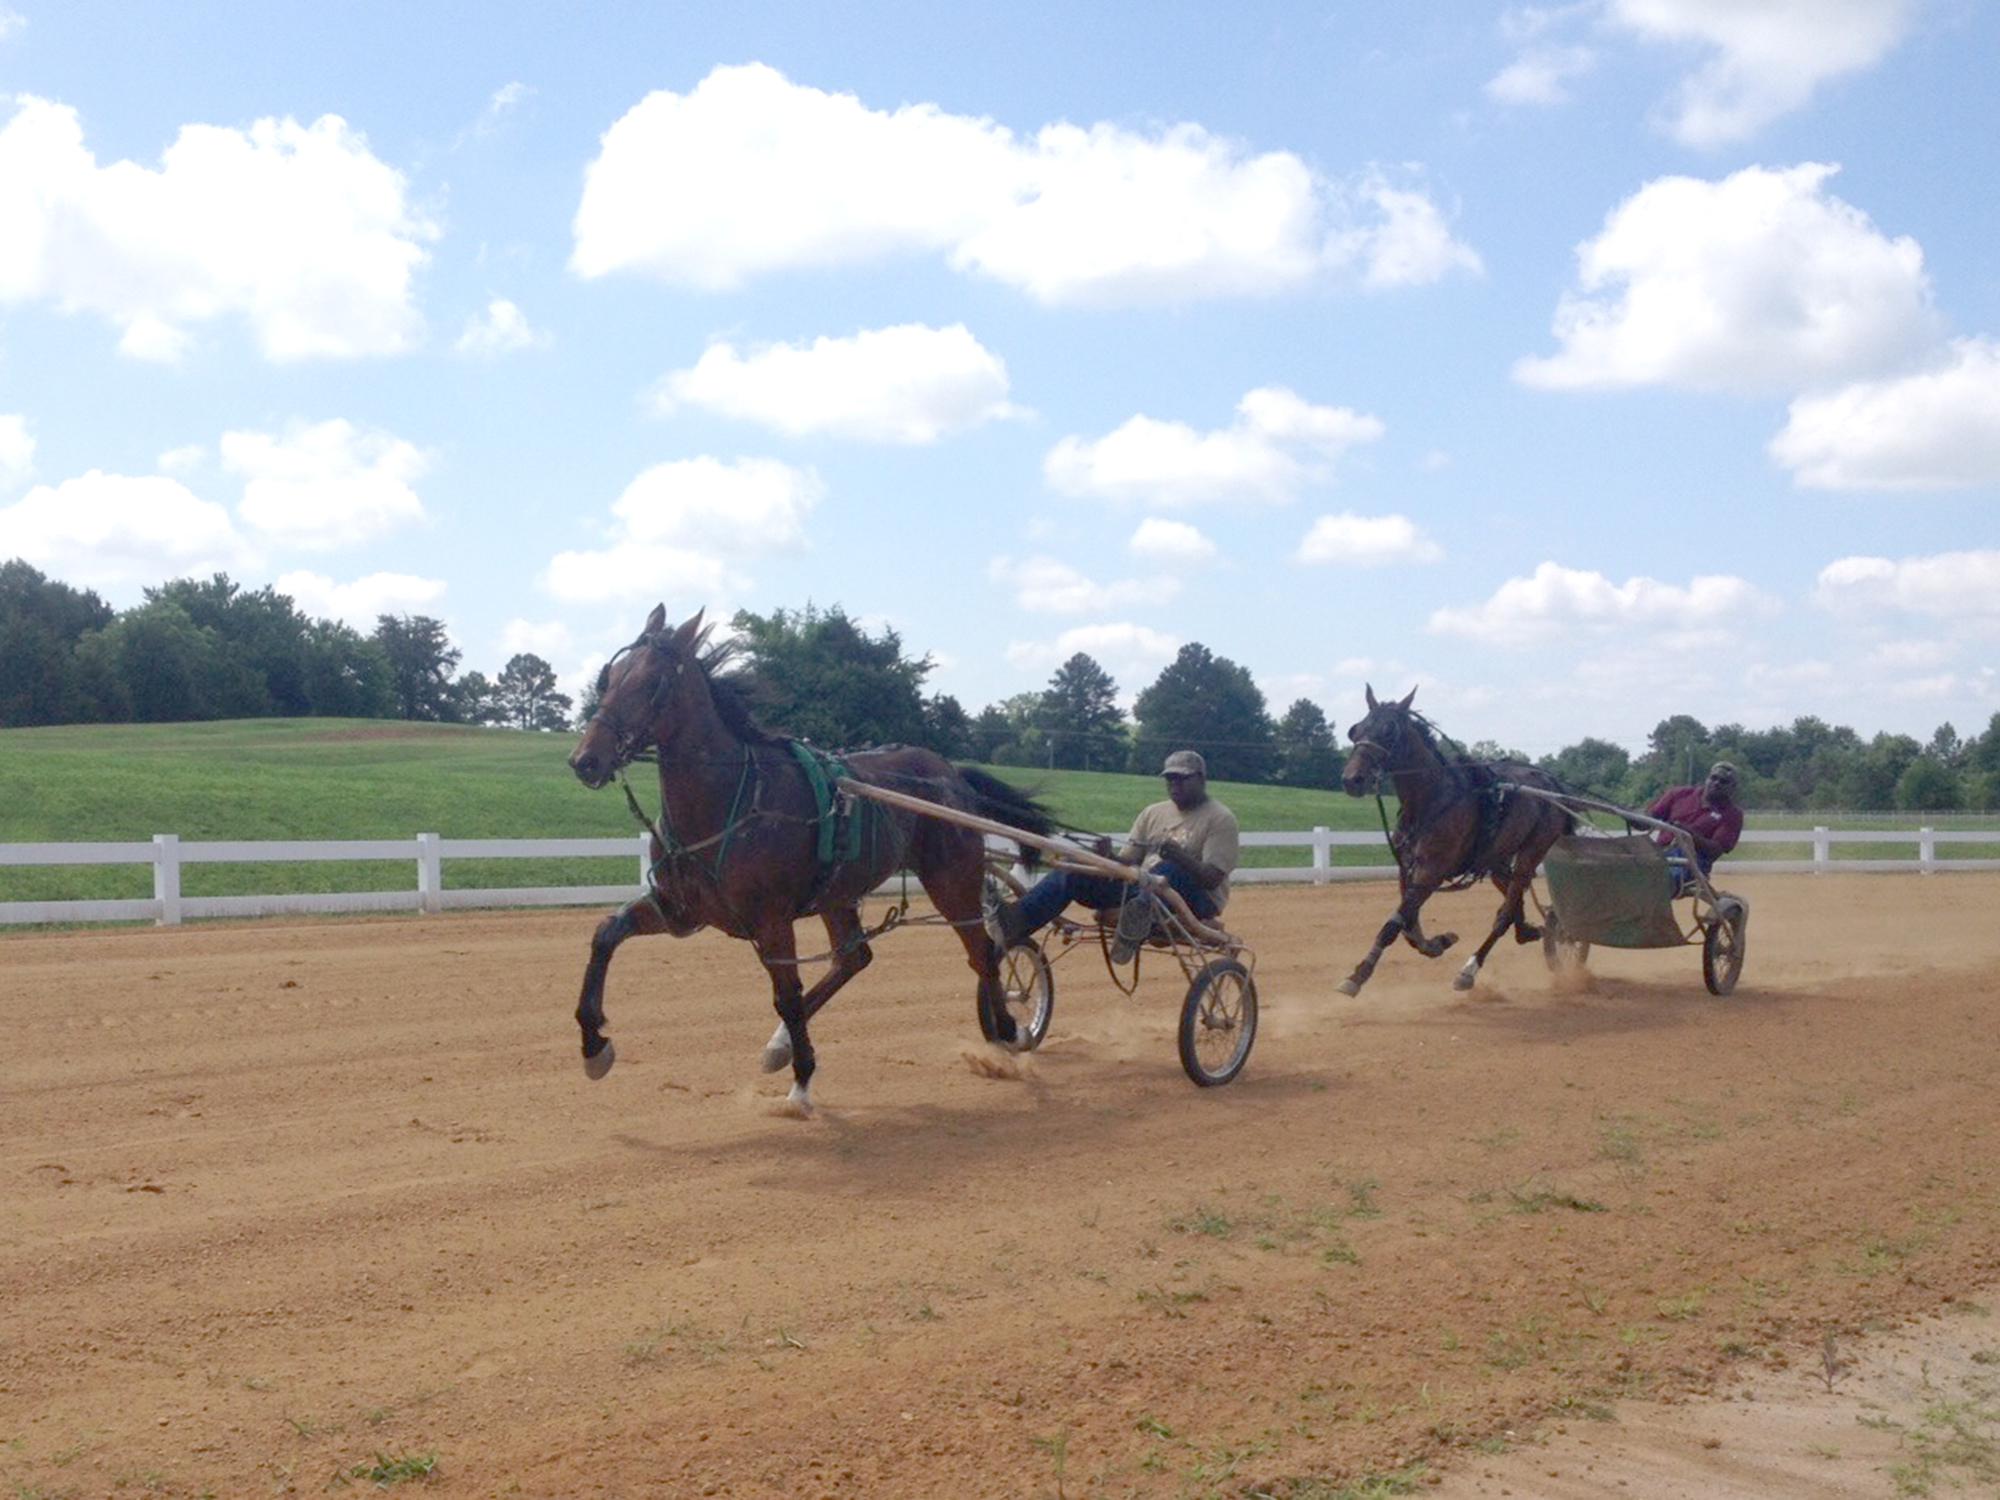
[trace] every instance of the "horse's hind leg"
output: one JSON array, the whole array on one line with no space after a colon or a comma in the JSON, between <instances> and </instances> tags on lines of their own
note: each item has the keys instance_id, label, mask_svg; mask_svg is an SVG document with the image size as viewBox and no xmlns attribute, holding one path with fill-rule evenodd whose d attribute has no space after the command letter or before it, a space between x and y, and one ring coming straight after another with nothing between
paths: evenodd
<instances>
[{"instance_id":1,"label":"horse's hind leg","mask_svg":"<svg viewBox=\"0 0 2000 1500\"><path fill-rule=\"evenodd\" d=\"M1454 978L1453 989L1460 991L1472 989L1484 961L1503 933L1521 924L1524 895L1535 866L1531 861L1524 868L1517 862L1514 872L1502 886L1504 899L1496 915L1490 932Z\"/></svg>"},{"instance_id":2,"label":"horse's hind leg","mask_svg":"<svg viewBox=\"0 0 2000 1500\"><path fill-rule=\"evenodd\" d=\"M582 1052L585 1071L592 1080L603 1079L615 1061L615 1050L610 1039L602 1034L605 1023L602 1000L607 971L614 952L628 937L659 933L670 930L656 903L650 896L636 900L601 921L592 938L590 958L586 967L576 1016L582 1035Z\"/></svg>"},{"instance_id":3,"label":"horse's hind leg","mask_svg":"<svg viewBox=\"0 0 2000 1500\"><path fill-rule=\"evenodd\" d=\"M1012 1050L1021 1042L1020 1032L1004 1002L999 977L1000 953L984 929L981 917L981 900L985 871L984 843L979 835L925 818L919 822L916 874L939 913L951 924L965 950L968 964L977 976L976 1011L983 1038Z\"/></svg>"},{"instance_id":4,"label":"horse's hind leg","mask_svg":"<svg viewBox=\"0 0 2000 1500\"><path fill-rule=\"evenodd\" d=\"M872 950L862 937L862 925L856 908L832 907L822 912L822 920L827 932L832 954L831 969L801 998L804 1019L809 1021L837 990L872 962ZM794 1061L790 1030L782 1016L762 1055L761 1066L764 1072L776 1072Z\"/></svg>"}]
</instances>

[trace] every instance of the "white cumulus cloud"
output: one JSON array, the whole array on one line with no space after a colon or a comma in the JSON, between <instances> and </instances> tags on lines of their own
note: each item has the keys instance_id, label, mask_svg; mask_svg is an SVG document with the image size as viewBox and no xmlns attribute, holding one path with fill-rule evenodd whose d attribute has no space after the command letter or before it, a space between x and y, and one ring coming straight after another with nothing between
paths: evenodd
<instances>
[{"instance_id":1,"label":"white cumulus cloud","mask_svg":"<svg viewBox=\"0 0 2000 1500\"><path fill-rule=\"evenodd\" d=\"M1857 555L1837 560L1821 570L1815 587L1815 601L1828 609L1864 616L1879 616L1886 612L1934 617L1953 622L2000 623L2000 550L1972 550L1898 559Z\"/></svg>"},{"instance_id":2,"label":"white cumulus cloud","mask_svg":"<svg viewBox=\"0 0 2000 1500\"><path fill-rule=\"evenodd\" d=\"M1594 68L1597 60L1594 52L1586 46L1540 44L1528 47L1484 86L1485 93L1497 102L1510 105L1546 106L1567 102L1569 80L1585 75Z\"/></svg>"},{"instance_id":3,"label":"white cumulus cloud","mask_svg":"<svg viewBox=\"0 0 2000 1500\"><path fill-rule=\"evenodd\" d=\"M336 619L363 633L373 632L379 615L425 612L446 593L446 582L403 573L378 572L344 583L319 573L301 570L284 573L274 583L275 592L290 596L301 612L311 617Z\"/></svg>"},{"instance_id":4,"label":"white cumulus cloud","mask_svg":"<svg viewBox=\"0 0 2000 1500\"><path fill-rule=\"evenodd\" d=\"M536 622L516 617L506 622L502 632L501 649L507 658L520 653L530 653L552 662L574 650L574 639L569 626L562 621Z\"/></svg>"},{"instance_id":5,"label":"white cumulus cloud","mask_svg":"<svg viewBox=\"0 0 2000 1500\"><path fill-rule=\"evenodd\" d=\"M36 444L23 415L0 413L0 490L10 489L26 480L32 472Z\"/></svg>"},{"instance_id":6,"label":"white cumulus cloud","mask_svg":"<svg viewBox=\"0 0 2000 1500\"><path fill-rule=\"evenodd\" d=\"M52 486L34 486L17 503L0 509L0 557L17 557L70 583L114 592L158 583L172 577L204 575L217 571L243 572L255 559L222 506L199 498L176 480L160 476L123 476L94 470Z\"/></svg>"},{"instance_id":7,"label":"white cumulus cloud","mask_svg":"<svg viewBox=\"0 0 2000 1500\"><path fill-rule=\"evenodd\" d=\"M481 312L472 316L454 345L456 352L479 357L492 357L529 348L545 347L550 341L546 334L533 328L520 308L508 298L493 297Z\"/></svg>"},{"instance_id":8,"label":"white cumulus cloud","mask_svg":"<svg viewBox=\"0 0 2000 1500\"><path fill-rule=\"evenodd\" d=\"M557 599L577 604L675 598L711 599L748 589L750 580L719 558L690 549L636 542L626 538L602 549L561 551L552 558L541 580L544 588Z\"/></svg>"},{"instance_id":9,"label":"white cumulus cloud","mask_svg":"<svg viewBox=\"0 0 2000 1500\"><path fill-rule=\"evenodd\" d=\"M255 530L285 545L318 550L360 544L424 517L424 509L412 484L428 470L430 460L419 448L386 432L362 430L342 418L311 424L294 422L280 435L248 431L226 432L218 444L223 467L246 481L238 514Z\"/></svg>"},{"instance_id":10,"label":"white cumulus cloud","mask_svg":"<svg viewBox=\"0 0 2000 1500\"><path fill-rule=\"evenodd\" d=\"M185 124L156 169L129 160L101 166L87 147L78 114L69 107L28 96L0 129L0 305L33 301L99 314L121 330L120 350L137 359L174 360L185 350L193 326L231 315L246 319L264 355L277 361L396 353L416 344L423 326L412 300L412 282L437 231L407 204L404 176L372 155L363 137L334 115L303 125L291 119L261 119L245 129Z\"/></svg>"},{"instance_id":11,"label":"white cumulus cloud","mask_svg":"<svg viewBox=\"0 0 2000 1500\"><path fill-rule=\"evenodd\" d=\"M1873 66L1903 39L1916 9L1915 0L1610 0L1608 15L1614 23L1650 42L1705 48L1708 58L1681 83L1667 118L1668 129L1680 142L1697 147L1714 147L1746 139L1765 124L1806 104L1820 84Z\"/></svg>"},{"instance_id":12,"label":"white cumulus cloud","mask_svg":"<svg viewBox=\"0 0 2000 1500\"><path fill-rule=\"evenodd\" d=\"M1429 616L1431 632L1505 645L1521 645L1571 631L1610 632L1641 628L1666 643L1699 639L1720 628L1775 612L1776 604L1744 579L1723 575L1696 576L1685 587L1639 576L1618 585L1599 572L1566 568L1551 561L1540 564L1531 576L1506 580L1484 603L1464 608L1440 608Z\"/></svg>"},{"instance_id":13,"label":"white cumulus cloud","mask_svg":"<svg viewBox=\"0 0 2000 1500\"><path fill-rule=\"evenodd\" d=\"M825 489L815 472L768 459L743 459L730 463L706 456L654 465L632 481L611 508L627 536L636 541L705 547L740 554L764 552L803 544L805 518L821 499Z\"/></svg>"},{"instance_id":14,"label":"white cumulus cloud","mask_svg":"<svg viewBox=\"0 0 2000 1500\"><path fill-rule=\"evenodd\" d=\"M1099 583L1071 565L1043 555L1021 559L1000 556L989 565L989 577L1013 590L1018 607L1030 612L1064 614L1103 613L1139 604L1167 602L1179 593L1179 581L1171 578L1127 579Z\"/></svg>"},{"instance_id":15,"label":"white cumulus cloud","mask_svg":"<svg viewBox=\"0 0 2000 1500\"><path fill-rule=\"evenodd\" d=\"M1168 565L1186 565L1205 562L1217 554L1216 544L1192 524L1149 516L1141 522L1127 542L1128 549L1137 556Z\"/></svg>"},{"instance_id":16,"label":"white cumulus cloud","mask_svg":"<svg viewBox=\"0 0 2000 1500\"><path fill-rule=\"evenodd\" d=\"M1048 641L1015 641L1005 648L1006 659L1015 666L1030 669L1052 669L1079 652L1087 654L1128 687L1132 681L1153 676L1176 656L1181 643L1176 636L1131 622L1109 622L1075 627Z\"/></svg>"},{"instance_id":17,"label":"white cumulus cloud","mask_svg":"<svg viewBox=\"0 0 2000 1500\"><path fill-rule=\"evenodd\" d=\"M656 465L639 474L612 505L612 540L604 549L565 551L553 557L541 583L553 596L572 602L678 597L714 598L747 590L750 580L729 560L805 545L805 520L825 492L817 473L768 459L742 459L729 463L703 456Z\"/></svg>"},{"instance_id":18,"label":"white cumulus cloud","mask_svg":"<svg viewBox=\"0 0 2000 1500\"><path fill-rule=\"evenodd\" d=\"M1578 247L1578 289L1562 296L1553 324L1560 352L1516 362L1515 377L1530 385L1563 389L1670 385L1702 390L1791 393L1815 384L1879 374L1906 365L1935 345L1940 330L1919 245L1907 236L1889 239L1860 211L1824 190L1838 167L1810 162L1781 170L1749 167L1718 182L1671 176L1650 182L1610 213L1602 233Z\"/></svg>"},{"instance_id":19,"label":"white cumulus cloud","mask_svg":"<svg viewBox=\"0 0 2000 1500\"><path fill-rule=\"evenodd\" d=\"M1239 401L1237 421L1228 428L1201 433L1185 424L1136 415L1102 438L1065 437L1045 456L1044 477L1058 492L1180 508L1221 501L1287 502L1307 483L1330 478L1331 463L1353 446L1379 439L1385 430L1379 419L1344 408L1310 404L1288 389L1267 387L1250 391Z\"/></svg>"},{"instance_id":20,"label":"white cumulus cloud","mask_svg":"<svg viewBox=\"0 0 2000 1500\"><path fill-rule=\"evenodd\" d=\"M1025 138L989 119L951 114L930 103L876 111L855 97L795 84L767 65L717 67L687 94L654 91L612 125L589 169L574 225L573 267L587 278L632 269L706 290L730 289L762 273L915 254L942 255L956 268L992 277L1046 303L1126 303L1272 293L1358 267L1368 285L1443 276L1471 254L1432 243L1443 222L1386 193L1422 194L1416 188L1345 191L1287 151L1256 153L1187 122L1144 133L1109 124L1053 123ZM1374 231L1378 242L1359 244L1342 236Z\"/></svg>"},{"instance_id":21,"label":"white cumulus cloud","mask_svg":"<svg viewBox=\"0 0 2000 1500\"><path fill-rule=\"evenodd\" d=\"M1442 558L1442 549L1408 518L1399 514L1365 516L1344 512L1318 517L1302 540L1296 556L1303 563L1372 566L1403 562L1428 563Z\"/></svg>"},{"instance_id":22,"label":"white cumulus cloud","mask_svg":"<svg viewBox=\"0 0 2000 1500\"><path fill-rule=\"evenodd\" d=\"M1771 454L1805 487L1839 490L1908 490L1941 489L2000 483L2000 340L1956 340L1940 364L1923 371L1798 397L1790 405L1787 424L1770 445Z\"/></svg>"},{"instance_id":23,"label":"white cumulus cloud","mask_svg":"<svg viewBox=\"0 0 2000 1500\"><path fill-rule=\"evenodd\" d=\"M1006 365L959 323L942 329L912 324L860 332L847 338L819 337L808 345L775 344L740 351L726 340L711 345L692 367L670 373L662 382L655 401L664 413L686 404L757 423L794 436L819 433L866 442L927 445L950 433L1013 414Z\"/></svg>"}]
</instances>

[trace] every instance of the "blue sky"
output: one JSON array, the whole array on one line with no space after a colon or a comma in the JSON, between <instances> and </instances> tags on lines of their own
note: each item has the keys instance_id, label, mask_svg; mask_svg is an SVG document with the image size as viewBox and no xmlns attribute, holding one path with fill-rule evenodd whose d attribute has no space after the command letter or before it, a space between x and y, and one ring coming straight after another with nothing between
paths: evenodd
<instances>
[{"instance_id":1,"label":"blue sky","mask_svg":"<svg viewBox=\"0 0 2000 1500\"><path fill-rule=\"evenodd\" d=\"M1809 712L1870 731L1978 730L2000 706L2000 110L2000 15L1978 0L1587 0L1573 5L897 6L151 6L0 0L0 550L128 605L149 582L219 568L368 629L381 610L438 614L477 669L533 649L575 685L663 599L672 615L830 603L897 631L969 710L1041 685L1072 650L1089 650L1132 697L1190 639L1249 667L1277 712L1308 696L1344 727L1363 690L1408 691L1454 734L1544 752L1594 732L1634 746L1670 711L1761 727Z\"/></svg>"}]
</instances>

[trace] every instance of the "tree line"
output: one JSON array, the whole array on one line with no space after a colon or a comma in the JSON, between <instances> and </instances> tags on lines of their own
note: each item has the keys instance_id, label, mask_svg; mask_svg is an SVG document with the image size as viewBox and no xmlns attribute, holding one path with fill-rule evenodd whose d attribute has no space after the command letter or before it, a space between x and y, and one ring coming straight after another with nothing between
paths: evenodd
<instances>
[{"instance_id":1,"label":"tree line","mask_svg":"<svg viewBox=\"0 0 2000 1500\"><path fill-rule=\"evenodd\" d=\"M75 589L16 559L0 565L0 728L75 723L170 722L276 716L390 718L550 729L569 726L572 706L549 664L531 653L516 654L492 680L476 670L455 676L461 658L441 621L422 615L382 615L368 636L339 621L309 618L272 587L249 591L220 573L206 580L180 579L144 591L142 604L116 613L93 591Z\"/></svg>"},{"instance_id":2,"label":"tree line","mask_svg":"<svg viewBox=\"0 0 2000 1500\"><path fill-rule=\"evenodd\" d=\"M0 726L309 715L406 719L558 730L581 722L595 709L594 692L574 706L548 663L532 653L515 654L493 679L468 670L442 622L424 615L382 615L368 636L334 620L310 619L274 589L246 590L223 575L164 583L124 613L17 560L0 565ZM1155 773L1168 750L1200 749L1215 780L1336 788L1344 757L1322 709L1302 696L1275 718L1247 669L1197 642L1186 644L1125 712L1116 680L1086 652L1071 655L1040 690L1015 694L972 715L950 694L924 692L933 659L907 655L893 627L871 633L839 607L808 606L761 615L741 610L731 621L750 695L766 723L830 747L898 742L926 745L951 758L1004 765ZM1769 809L2000 810L2000 713L1980 733L1965 739L1947 722L1924 741L1884 732L1869 738L1811 716L1763 731L1676 715L1659 722L1639 755L1592 736L1533 762L1578 790L1641 806L1667 786L1699 779L1713 759L1737 763L1745 805ZM1463 747L1474 760L1530 760L1487 740Z\"/></svg>"}]
</instances>

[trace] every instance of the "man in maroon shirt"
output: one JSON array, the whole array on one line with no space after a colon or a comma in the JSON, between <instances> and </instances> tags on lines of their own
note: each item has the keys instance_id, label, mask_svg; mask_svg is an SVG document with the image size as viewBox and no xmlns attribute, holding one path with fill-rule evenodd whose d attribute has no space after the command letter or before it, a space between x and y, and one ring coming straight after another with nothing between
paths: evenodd
<instances>
[{"instance_id":1,"label":"man in maroon shirt","mask_svg":"<svg viewBox=\"0 0 2000 1500\"><path fill-rule=\"evenodd\" d=\"M1668 789L1647 809L1648 815L1684 830L1692 843L1700 869L1708 873L1715 859L1735 849L1742 830L1743 812L1736 802L1739 774L1729 761L1717 761L1700 786L1684 785ZM1674 840L1662 830L1653 836L1657 843L1671 849ZM1685 881L1685 871L1676 870L1676 891Z\"/></svg>"}]
</instances>

